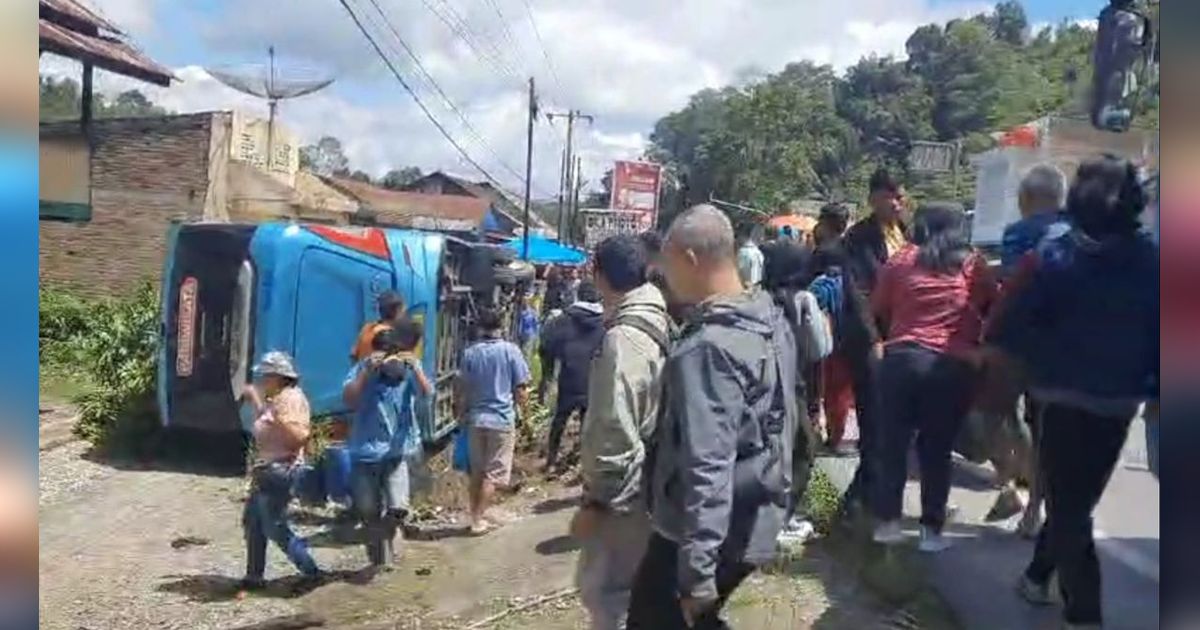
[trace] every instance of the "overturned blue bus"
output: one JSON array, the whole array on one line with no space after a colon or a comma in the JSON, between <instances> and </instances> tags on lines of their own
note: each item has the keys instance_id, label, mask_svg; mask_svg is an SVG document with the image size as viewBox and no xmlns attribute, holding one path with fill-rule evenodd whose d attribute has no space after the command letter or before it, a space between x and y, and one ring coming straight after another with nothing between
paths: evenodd
<instances>
[{"instance_id":1,"label":"overturned blue bus","mask_svg":"<svg viewBox=\"0 0 1200 630\"><path fill-rule=\"evenodd\" d=\"M293 355L316 419L345 413L341 392L352 344L362 324L376 317L376 298L383 290L397 290L405 297L409 316L423 324L425 340L418 351L425 370L435 382L436 394L418 403L417 417L426 446L440 445L454 427L452 386L461 349L467 343L476 311L487 305L509 314L534 277L534 270L503 247L469 241L441 233L416 230L276 223L251 225L215 224L178 224L171 228L163 274L160 355L158 365L158 402L164 427L218 433L248 431L250 418L235 399L248 379L255 357L274 349Z\"/></svg>"}]
</instances>

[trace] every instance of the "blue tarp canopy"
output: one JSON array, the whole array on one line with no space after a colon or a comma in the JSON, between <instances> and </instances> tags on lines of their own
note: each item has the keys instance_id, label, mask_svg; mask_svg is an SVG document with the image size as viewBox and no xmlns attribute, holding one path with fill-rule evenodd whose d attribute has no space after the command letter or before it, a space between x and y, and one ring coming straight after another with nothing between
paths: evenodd
<instances>
[{"instance_id":1,"label":"blue tarp canopy","mask_svg":"<svg viewBox=\"0 0 1200 630\"><path fill-rule=\"evenodd\" d=\"M530 235L529 240L529 262L533 264L583 264L586 260L586 253L582 250L568 246L542 236ZM523 256L523 237L518 236L506 242L505 246L517 253L518 257Z\"/></svg>"}]
</instances>

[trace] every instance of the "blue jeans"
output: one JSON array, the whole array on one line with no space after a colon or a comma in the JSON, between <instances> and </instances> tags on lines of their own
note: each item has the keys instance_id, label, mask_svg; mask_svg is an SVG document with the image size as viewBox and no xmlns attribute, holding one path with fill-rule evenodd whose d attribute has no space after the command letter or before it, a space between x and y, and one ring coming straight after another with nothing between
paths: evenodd
<instances>
[{"instance_id":1,"label":"blue jeans","mask_svg":"<svg viewBox=\"0 0 1200 630\"><path fill-rule=\"evenodd\" d=\"M261 582L265 573L267 543L271 540L284 552L292 563L306 576L318 573L318 568L309 551L306 541L295 533L287 520L287 509L290 502L296 469L292 465L280 463L256 465L252 471L252 487L243 512L243 522L247 551L246 579Z\"/></svg>"},{"instance_id":2,"label":"blue jeans","mask_svg":"<svg viewBox=\"0 0 1200 630\"><path fill-rule=\"evenodd\" d=\"M401 458L387 458L377 462L355 461L352 466L351 481L353 504L363 523L366 535L366 549L369 562L374 566L385 566L391 563L394 552L394 538L409 508L410 483L408 462Z\"/></svg>"}]
</instances>

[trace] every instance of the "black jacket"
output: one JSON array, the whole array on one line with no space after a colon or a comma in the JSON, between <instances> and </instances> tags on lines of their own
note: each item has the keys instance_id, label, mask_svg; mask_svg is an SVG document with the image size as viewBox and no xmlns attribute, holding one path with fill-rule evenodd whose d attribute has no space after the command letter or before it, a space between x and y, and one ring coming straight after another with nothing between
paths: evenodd
<instances>
[{"instance_id":1,"label":"black jacket","mask_svg":"<svg viewBox=\"0 0 1200 630\"><path fill-rule=\"evenodd\" d=\"M876 216L872 215L857 222L849 228L842 239L842 246L846 255L846 269L859 291L868 296L874 288L878 277L879 271L888 259L886 244L882 228ZM902 222L899 227L907 235L907 226Z\"/></svg>"},{"instance_id":2,"label":"black jacket","mask_svg":"<svg viewBox=\"0 0 1200 630\"><path fill-rule=\"evenodd\" d=\"M558 382L558 407L577 406L587 403L588 375L591 361L604 337L603 314L601 305L578 302L567 307L562 314L548 322L544 328L539 346L544 381L554 373L555 362L559 365Z\"/></svg>"}]
</instances>

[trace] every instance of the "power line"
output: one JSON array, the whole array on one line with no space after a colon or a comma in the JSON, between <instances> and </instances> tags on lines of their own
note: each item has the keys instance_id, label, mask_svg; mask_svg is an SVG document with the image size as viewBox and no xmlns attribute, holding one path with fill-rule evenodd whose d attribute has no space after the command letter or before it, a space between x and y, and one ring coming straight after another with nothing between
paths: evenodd
<instances>
[{"instance_id":1,"label":"power line","mask_svg":"<svg viewBox=\"0 0 1200 630\"><path fill-rule=\"evenodd\" d=\"M454 15L449 16L441 10L434 7L430 0L422 0L423 5L440 20L455 35L463 41L478 58L491 64L493 68L514 81L518 81L518 76L514 69L509 65L493 42L486 40L493 46L489 52L483 50L463 18L455 11L453 7L443 0L442 4Z\"/></svg>"},{"instance_id":2,"label":"power line","mask_svg":"<svg viewBox=\"0 0 1200 630\"><path fill-rule=\"evenodd\" d=\"M485 0L492 8L499 18L502 31L502 33L507 40L509 46L511 46L515 56L519 61L523 60L519 43L516 39L508 25L508 21L502 10L496 0ZM447 0L442 1L447 3Z\"/></svg>"},{"instance_id":3,"label":"power line","mask_svg":"<svg viewBox=\"0 0 1200 630\"><path fill-rule=\"evenodd\" d=\"M523 0L524 5L534 34L556 87L561 95L565 93L559 77L547 48L538 28L532 7L529 0Z\"/></svg>"},{"instance_id":4,"label":"power line","mask_svg":"<svg viewBox=\"0 0 1200 630\"><path fill-rule=\"evenodd\" d=\"M377 0L368 0L378 13L399 44L412 60L415 66L450 109L458 116L467 131L496 161L501 167L519 180L523 179L522 175L506 163L503 159L487 142L462 111L444 91L433 77L426 69L413 49L408 45L382 9Z\"/></svg>"},{"instance_id":5,"label":"power line","mask_svg":"<svg viewBox=\"0 0 1200 630\"><path fill-rule=\"evenodd\" d=\"M399 72L350 6L347 0L339 0L340 4L345 8L359 30L368 41L401 85L410 95L424 114L445 138L469 164L479 171L488 181L499 188L503 187L491 174L473 159L434 116Z\"/></svg>"}]
</instances>

